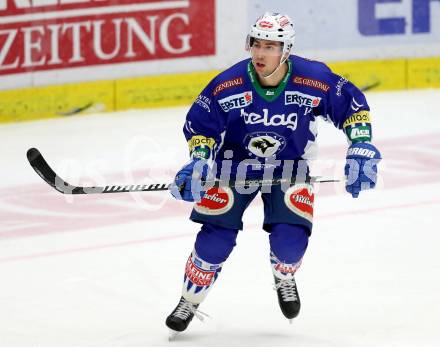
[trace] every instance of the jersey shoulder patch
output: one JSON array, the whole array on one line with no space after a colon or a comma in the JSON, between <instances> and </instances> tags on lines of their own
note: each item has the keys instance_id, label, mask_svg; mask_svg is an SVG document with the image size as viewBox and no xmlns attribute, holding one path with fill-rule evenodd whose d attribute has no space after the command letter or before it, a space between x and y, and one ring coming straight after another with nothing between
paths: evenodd
<instances>
[{"instance_id":1,"label":"jersey shoulder patch","mask_svg":"<svg viewBox=\"0 0 440 347\"><path fill-rule=\"evenodd\" d=\"M217 96L224 91L237 88L244 85L247 71L246 67L249 60L250 59L246 59L234 65L226 70L222 72L214 79L212 92L213 96Z\"/></svg>"},{"instance_id":2,"label":"jersey shoulder patch","mask_svg":"<svg viewBox=\"0 0 440 347\"><path fill-rule=\"evenodd\" d=\"M292 56L291 59L293 65L292 84L299 85L312 88L317 89L325 93L327 93L330 89L331 84L328 77L332 71L324 63L316 61L310 60L297 56Z\"/></svg>"}]
</instances>

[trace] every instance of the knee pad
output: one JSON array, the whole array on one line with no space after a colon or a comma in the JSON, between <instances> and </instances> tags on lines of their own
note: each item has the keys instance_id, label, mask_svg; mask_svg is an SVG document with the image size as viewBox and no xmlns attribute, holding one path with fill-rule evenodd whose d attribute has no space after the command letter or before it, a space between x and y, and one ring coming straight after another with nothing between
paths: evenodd
<instances>
[{"instance_id":1,"label":"knee pad","mask_svg":"<svg viewBox=\"0 0 440 347\"><path fill-rule=\"evenodd\" d=\"M214 264L219 264L224 262L228 257L236 244L236 238L238 233L238 229L229 229L211 224L205 223L197 235L195 245L195 249L199 257L207 262Z\"/></svg>"},{"instance_id":2,"label":"knee pad","mask_svg":"<svg viewBox=\"0 0 440 347\"><path fill-rule=\"evenodd\" d=\"M270 228L270 233L269 238L271 250L278 259L282 262L292 264L299 262L302 258L306 250L308 245L309 231L307 227L300 225L280 223L278 224L272 224Z\"/></svg>"}]
</instances>

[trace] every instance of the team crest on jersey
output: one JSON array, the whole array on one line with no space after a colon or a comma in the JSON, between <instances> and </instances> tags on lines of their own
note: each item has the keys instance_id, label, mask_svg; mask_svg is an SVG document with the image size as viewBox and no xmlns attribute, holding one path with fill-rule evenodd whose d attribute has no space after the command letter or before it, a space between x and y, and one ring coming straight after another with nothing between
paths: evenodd
<instances>
[{"instance_id":1,"label":"team crest on jersey","mask_svg":"<svg viewBox=\"0 0 440 347\"><path fill-rule=\"evenodd\" d=\"M227 187L215 187L208 190L205 194L200 202L194 205L194 209L199 213L207 215L219 215L223 214L227 212L232 208L234 201L234 197L233 193L231 189Z\"/></svg>"},{"instance_id":2,"label":"team crest on jersey","mask_svg":"<svg viewBox=\"0 0 440 347\"><path fill-rule=\"evenodd\" d=\"M306 94L305 94L295 91L286 91L285 94L285 105L295 104L300 106L304 106L313 108L319 106L321 99L322 98L314 96Z\"/></svg>"},{"instance_id":3,"label":"team crest on jersey","mask_svg":"<svg viewBox=\"0 0 440 347\"><path fill-rule=\"evenodd\" d=\"M242 108L247 106L251 104L253 100L252 93L252 91L248 91L246 92L229 96L218 101L219 104L225 113L233 109Z\"/></svg>"},{"instance_id":4,"label":"team crest on jersey","mask_svg":"<svg viewBox=\"0 0 440 347\"><path fill-rule=\"evenodd\" d=\"M288 208L295 213L311 222L313 218L313 212L314 196L313 187L309 184L298 184L289 188L286 192L284 198L285 203Z\"/></svg>"},{"instance_id":5,"label":"team crest on jersey","mask_svg":"<svg viewBox=\"0 0 440 347\"><path fill-rule=\"evenodd\" d=\"M286 141L284 137L277 134L273 132L255 132L257 133L252 133L246 136L244 140L244 143L250 155L254 155L258 157L268 158L274 156L280 152L284 149L286 145Z\"/></svg>"}]
</instances>

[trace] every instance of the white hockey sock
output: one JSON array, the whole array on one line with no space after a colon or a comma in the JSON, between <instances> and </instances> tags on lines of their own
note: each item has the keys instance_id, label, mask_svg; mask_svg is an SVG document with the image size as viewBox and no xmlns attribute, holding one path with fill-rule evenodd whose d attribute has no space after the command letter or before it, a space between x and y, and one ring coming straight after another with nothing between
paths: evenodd
<instances>
[{"instance_id":1,"label":"white hockey sock","mask_svg":"<svg viewBox=\"0 0 440 347\"><path fill-rule=\"evenodd\" d=\"M218 275L222 268L223 263L219 264L212 264L203 260L197 255L195 250L193 250L186 263L184 281L182 291L182 296L187 300L194 304L200 304L205 298L218 276Z\"/></svg>"},{"instance_id":2,"label":"white hockey sock","mask_svg":"<svg viewBox=\"0 0 440 347\"><path fill-rule=\"evenodd\" d=\"M270 259L272 271L274 275L275 276L279 279L283 280L292 278L300 266L302 261L302 259L301 259L297 262L292 264L286 263L281 262L274 254L272 251L270 254Z\"/></svg>"}]
</instances>

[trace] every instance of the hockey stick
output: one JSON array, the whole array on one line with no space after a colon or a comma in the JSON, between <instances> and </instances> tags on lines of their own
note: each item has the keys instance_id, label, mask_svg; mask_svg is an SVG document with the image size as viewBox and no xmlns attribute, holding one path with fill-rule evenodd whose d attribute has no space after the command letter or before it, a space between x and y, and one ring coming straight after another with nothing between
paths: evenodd
<instances>
[{"instance_id":1,"label":"hockey stick","mask_svg":"<svg viewBox=\"0 0 440 347\"><path fill-rule=\"evenodd\" d=\"M128 185L110 185L101 187L99 186L84 187L71 185L56 174L46 161L38 149L34 148L30 148L27 152L27 158L30 164L37 174L48 184L61 193L66 194L98 194L111 193L134 192L159 191L164 191L169 190L171 183L148 184ZM210 188L215 186L244 187L276 185L287 183L295 183L294 179L273 178L275 179L250 179L239 181L227 182L218 180L214 181L207 181L203 184ZM340 182L340 179L328 179L320 177L312 177L306 182L315 183Z\"/></svg>"}]
</instances>

